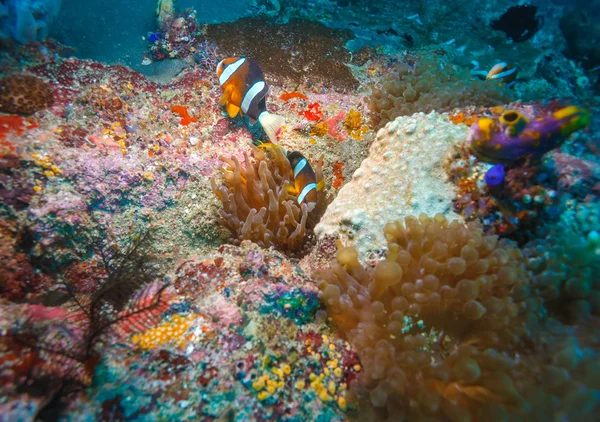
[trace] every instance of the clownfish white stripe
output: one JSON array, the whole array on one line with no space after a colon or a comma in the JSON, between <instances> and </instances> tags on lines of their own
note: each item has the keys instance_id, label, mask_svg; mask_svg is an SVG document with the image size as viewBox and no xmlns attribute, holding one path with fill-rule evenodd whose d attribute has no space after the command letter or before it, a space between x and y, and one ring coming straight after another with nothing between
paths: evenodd
<instances>
[{"instance_id":1,"label":"clownfish white stripe","mask_svg":"<svg viewBox=\"0 0 600 422\"><path fill-rule=\"evenodd\" d=\"M512 68L503 72L493 75L489 78L494 79L500 79L509 76L514 73L516 72L516 68Z\"/></svg>"},{"instance_id":2,"label":"clownfish white stripe","mask_svg":"<svg viewBox=\"0 0 600 422\"><path fill-rule=\"evenodd\" d=\"M311 183L307 185L303 188L303 189L298 197L298 203L301 205L307 195L314 189L316 189L316 183Z\"/></svg>"},{"instance_id":3,"label":"clownfish white stripe","mask_svg":"<svg viewBox=\"0 0 600 422\"><path fill-rule=\"evenodd\" d=\"M307 164L307 160L305 158L300 161L297 164L294 169L294 178L298 177L297 176L306 165Z\"/></svg>"},{"instance_id":4,"label":"clownfish white stripe","mask_svg":"<svg viewBox=\"0 0 600 422\"><path fill-rule=\"evenodd\" d=\"M265 85L265 81L258 81L247 91L242 101L241 108L244 113L247 113L250 106L254 98L258 94L264 89Z\"/></svg>"},{"instance_id":5,"label":"clownfish white stripe","mask_svg":"<svg viewBox=\"0 0 600 422\"><path fill-rule=\"evenodd\" d=\"M225 84L232 75L243 65L246 60L245 58L240 58L240 59L232 63L226 68L225 69L219 78L219 82L221 86Z\"/></svg>"}]
</instances>

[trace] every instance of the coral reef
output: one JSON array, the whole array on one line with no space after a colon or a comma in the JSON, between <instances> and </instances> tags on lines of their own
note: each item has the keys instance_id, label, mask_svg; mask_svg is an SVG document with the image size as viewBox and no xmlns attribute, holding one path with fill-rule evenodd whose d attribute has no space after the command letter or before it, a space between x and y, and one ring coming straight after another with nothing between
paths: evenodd
<instances>
[{"instance_id":1,"label":"coral reef","mask_svg":"<svg viewBox=\"0 0 600 422\"><path fill-rule=\"evenodd\" d=\"M388 242L386 257L366 268L360 263L355 248L345 247L337 250L337 262L316 274L328 314L357 351L364 369L352 390L351 402L361 403L362 419L377 420L397 419L418 420L478 420L482 415L493 420L525 416L540 417L558 413L583 420L598 408L598 400L593 398L597 384L580 371L592 368L595 352L583 349L577 342L561 341L549 352L546 345L557 340L546 338L532 350L531 346L541 334L537 323L546 313L530 282L523 253L512 244L484 234L477 224L450 223L440 214L432 218L422 215L386 224L384 231ZM545 373L548 379L561 372L565 376L548 384L538 378ZM589 401L585 409L574 403L574 397ZM596 337L592 328L586 334L586 345ZM547 407L550 396L554 400L551 410ZM555 332L566 328L554 327ZM574 393L569 384L578 391Z\"/></svg>"},{"instance_id":2,"label":"coral reef","mask_svg":"<svg viewBox=\"0 0 600 422\"><path fill-rule=\"evenodd\" d=\"M575 321L589 319L591 315L600 315L600 258L600 232L600 213L596 203L580 203L575 209L564 212L557 223L545 229L548 234L527 244L524 248L524 253L529 258L528 267L535 275L536 287L548 305L549 309Z\"/></svg>"},{"instance_id":3,"label":"coral reef","mask_svg":"<svg viewBox=\"0 0 600 422\"><path fill-rule=\"evenodd\" d=\"M196 18L196 11L192 9L187 10L176 16L173 10L164 10L164 6L158 16L160 32L155 35L156 39L149 37L149 54L156 60L161 60L179 58L185 58L195 54L198 50L202 51L206 46L201 44L197 46L199 38L202 32ZM160 1L162 6L174 3L172 1Z\"/></svg>"},{"instance_id":4,"label":"coral reef","mask_svg":"<svg viewBox=\"0 0 600 422\"><path fill-rule=\"evenodd\" d=\"M292 168L283 150L278 147L268 148L271 158L264 152L254 147L251 158L244 152L244 169L235 156L230 159L220 158L225 164L221 169L224 181L220 185L215 179L211 179L213 191L224 205L219 211L221 223L231 231L233 241L251 240L264 247L274 246L283 251L299 252L306 242L312 230L327 206L328 198L323 192L318 192L317 206L311 211L305 203L300 206L297 202L297 194L292 191L294 184ZM323 179L320 164L314 163L317 176L317 184Z\"/></svg>"},{"instance_id":5,"label":"coral reef","mask_svg":"<svg viewBox=\"0 0 600 422\"><path fill-rule=\"evenodd\" d=\"M371 95L365 99L368 103L371 114L371 120L373 125L379 129L399 116L406 116L418 112L429 112L434 110L438 112L450 111L455 108L472 105L485 106L492 106L509 102L512 96L509 90L496 81L492 80L483 81L472 79L468 69L452 65L444 56L434 53L419 56L412 62L401 62L394 65L387 73L378 84L373 87Z\"/></svg>"},{"instance_id":6,"label":"coral reef","mask_svg":"<svg viewBox=\"0 0 600 422\"><path fill-rule=\"evenodd\" d=\"M341 188L335 200L328 209L315 230L318 237L333 235L354 241L361 257L369 252L377 249L383 242L381 231L385 222L422 212L433 214L442 213L450 219L458 218L450 204L455 195L453 186L445 180L442 159L468 134L465 125L457 126L453 124L444 116L434 113L427 115L419 113L409 117L399 117L379 132L376 139L371 146L369 155L354 174L353 179Z\"/></svg>"},{"instance_id":7,"label":"coral reef","mask_svg":"<svg viewBox=\"0 0 600 422\"><path fill-rule=\"evenodd\" d=\"M315 21L292 20L285 25L272 24L263 18L249 18L230 23L223 23L215 25L208 25L205 39L216 44L220 51L226 51L228 56L248 56L260 63L263 70L271 83L284 84L287 80L299 84L306 84L344 90L355 89L358 85L351 71L345 64L350 61L350 55L342 46L353 35L348 31L330 29Z\"/></svg>"},{"instance_id":8,"label":"coral reef","mask_svg":"<svg viewBox=\"0 0 600 422\"><path fill-rule=\"evenodd\" d=\"M0 78L0 111L7 113L13 113L25 115L29 115L35 112L49 107L53 102L53 95L52 91L46 83L39 78L30 75L22 74L15 74Z\"/></svg>"}]
</instances>

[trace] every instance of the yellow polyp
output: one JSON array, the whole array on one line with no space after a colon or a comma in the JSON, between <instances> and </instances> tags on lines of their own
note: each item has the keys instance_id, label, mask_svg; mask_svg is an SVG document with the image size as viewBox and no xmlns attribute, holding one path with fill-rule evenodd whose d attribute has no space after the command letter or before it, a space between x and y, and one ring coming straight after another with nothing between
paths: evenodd
<instances>
[{"instance_id":1,"label":"yellow polyp","mask_svg":"<svg viewBox=\"0 0 600 422\"><path fill-rule=\"evenodd\" d=\"M259 393L257 397L261 401L265 400L269 395L266 391L263 391Z\"/></svg>"},{"instance_id":2,"label":"yellow polyp","mask_svg":"<svg viewBox=\"0 0 600 422\"><path fill-rule=\"evenodd\" d=\"M193 314L188 316L184 317L178 315L174 316L171 320L166 322L155 328L148 330L141 334L137 334L132 337L132 342L139 345L143 349L149 349L158 347L174 340L176 345L181 348L185 347L185 340L180 338L187 330L191 326L191 321L197 317Z\"/></svg>"},{"instance_id":3,"label":"yellow polyp","mask_svg":"<svg viewBox=\"0 0 600 422\"><path fill-rule=\"evenodd\" d=\"M325 390L322 390L319 394L319 398L324 402L329 402L333 400L332 396Z\"/></svg>"},{"instance_id":4,"label":"yellow polyp","mask_svg":"<svg viewBox=\"0 0 600 422\"><path fill-rule=\"evenodd\" d=\"M127 151L125 149L121 149L121 151L122 155L126 155Z\"/></svg>"},{"instance_id":5,"label":"yellow polyp","mask_svg":"<svg viewBox=\"0 0 600 422\"><path fill-rule=\"evenodd\" d=\"M283 371L281 369L277 368L272 368L272 372L279 377L283 377Z\"/></svg>"},{"instance_id":6,"label":"yellow polyp","mask_svg":"<svg viewBox=\"0 0 600 422\"><path fill-rule=\"evenodd\" d=\"M305 388L306 384L304 380L301 380L296 382L295 387L296 389L300 390Z\"/></svg>"},{"instance_id":7,"label":"yellow polyp","mask_svg":"<svg viewBox=\"0 0 600 422\"><path fill-rule=\"evenodd\" d=\"M484 135L482 139L488 140L491 138L491 134L492 132L495 128L495 121L492 119L486 118L482 118L477 121L477 124L482 135Z\"/></svg>"},{"instance_id":8,"label":"yellow polyp","mask_svg":"<svg viewBox=\"0 0 600 422\"><path fill-rule=\"evenodd\" d=\"M285 364L284 366L283 364L282 370L284 374L289 375L291 372L291 368L289 364Z\"/></svg>"},{"instance_id":9,"label":"yellow polyp","mask_svg":"<svg viewBox=\"0 0 600 422\"><path fill-rule=\"evenodd\" d=\"M316 376L314 373L311 373L309 376L309 380L311 381L315 381L317 377Z\"/></svg>"},{"instance_id":10,"label":"yellow polyp","mask_svg":"<svg viewBox=\"0 0 600 422\"><path fill-rule=\"evenodd\" d=\"M273 394L275 393L275 387L273 386L268 386L267 389L268 393L272 395Z\"/></svg>"},{"instance_id":11,"label":"yellow polyp","mask_svg":"<svg viewBox=\"0 0 600 422\"><path fill-rule=\"evenodd\" d=\"M150 182L153 182L154 178L153 172L147 171L145 173L144 171L143 175L142 175L144 179Z\"/></svg>"},{"instance_id":12,"label":"yellow polyp","mask_svg":"<svg viewBox=\"0 0 600 422\"><path fill-rule=\"evenodd\" d=\"M355 364L357 365L354 365L353 369L357 372L360 372L361 370L361 366L359 364Z\"/></svg>"},{"instance_id":13,"label":"yellow polyp","mask_svg":"<svg viewBox=\"0 0 600 422\"><path fill-rule=\"evenodd\" d=\"M344 397L340 397L337 402L339 407L342 409L345 409L347 405L346 399Z\"/></svg>"},{"instance_id":14,"label":"yellow polyp","mask_svg":"<svg viewBox=\"0 0 600 422\"><path fill-rule=\"evenodd\" d=\"M329 340L327 336L326 335L322 335L322 338L323 342L328 343L329 343Z\"/></svg>"},{"instance_id":15,"label":"yellow polyp","mask_svg":"<svg viewBox=\"0 0 600 422\"><path fill-rule=\"evenodd\" d=\"M327 361L327 366L331 368L336 368L338 365L338 360L336 359L332 359L334 360Z\"/></svg>"},{"instance_id":16,"label":"yellow polyp","mask_svg":"<svg viewBox=\"0 0 600 422\"><path fill-rule=\"evenodd\" d=\"M339 368L335 368L334 373L335 376L339 378L342 376L342 369L338 367Z\"/></svg>"},{"instance_id":17,"label":"yellow polyp","mask_svg":"<svg viewBox=\"0 0 600 422\"><path fill-rule=\"evenodd\" d=\"M277 383L276 388L279 389L283 389L285 385L286 384L282 381L281 381Z\"/></svg>"},{"instance_id":18,"label":"yellow polyp","mask_svg":"<svg viewBox=\"0 0 600 422\"><path fill-rule=\"evenodd\" d=\"M330 343L329 348L331 351L335 350L336 347L335 344L331 344Z\"/></svg>"},{"instance_id":19,"label":"yellow polyp","mask_svg":"<svg viewBox=\"0 0 600 422\"><path fill-rule=\"evenodd\" d=\"M37 185L33 187L33 190L37 193L41 192L42 190L43 189L39 186Z\"/></svg>"},{"instance_id":20,"label":"yellow polyp","mask_svg":"<svg viewBox=\"0 0 600 422\"><path fill-rule=\"evenodd\" d=\"M330 394L334 394L336 390L335 385L336 384L332 381L330 381L327 388Z\"/></svg>"},{"instance_id":21,"label":"yellow polyp","mask_svg":"<svg viewBox=\"0 0 600 422\"><path fill-rule=\"evenodd\" d=\"M329 368L325 368L324 370L324 374L327 376L331 375L330 374L330 372Z\"/></svg>"},{"instance_id":22,"label":"yellow polyp","mask_svg":"<svg viewBox=\"0 0 600 422\"><path fill-rule=\"evenodd\" d=\"M48 170L44 172L44 175L50 178L55 176L53 175L55 175L53 171L49 170Z\"/></svg>"}]
</instances>

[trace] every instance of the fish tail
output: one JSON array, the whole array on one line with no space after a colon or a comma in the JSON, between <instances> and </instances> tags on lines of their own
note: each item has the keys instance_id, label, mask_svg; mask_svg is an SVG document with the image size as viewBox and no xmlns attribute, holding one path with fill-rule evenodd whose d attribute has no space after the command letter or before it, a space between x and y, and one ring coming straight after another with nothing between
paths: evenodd
<instances>
[{"instance_id":1,"label":"fish tail","mask_svg":"<svg viewBox=\"0 0 600 422\"><path fill-rule=\"evenodd\" d=\"M285 122L284 117L264 111L259 115L258 119L260 123L268 137L271 143L276 143L278 140L278 133Z\"/></svg>"}]
</instances>

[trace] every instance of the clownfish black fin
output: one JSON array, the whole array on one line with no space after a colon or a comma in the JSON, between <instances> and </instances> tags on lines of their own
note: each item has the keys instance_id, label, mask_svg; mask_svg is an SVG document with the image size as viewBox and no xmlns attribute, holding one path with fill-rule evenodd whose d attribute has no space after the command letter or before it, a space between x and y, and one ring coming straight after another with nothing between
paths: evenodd
<instances>
[{"instance_id":1,"label":"clownfish black fin","mask_svg":"<svg viewBox=\"0 0 600 422\"><path fill-rule=\"evenodd\" d=\"M277 134L281 127L285 122L284 117L264 111L259 115L258 120L263 128L269 139L271 143L275 143L278 141Z\"/></svg>"}]
</instances>

